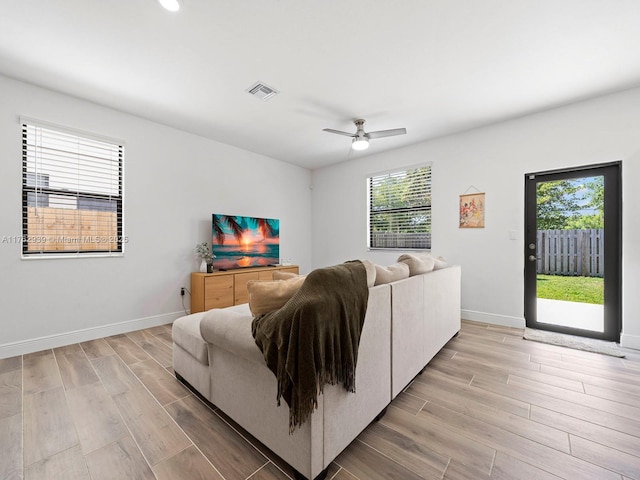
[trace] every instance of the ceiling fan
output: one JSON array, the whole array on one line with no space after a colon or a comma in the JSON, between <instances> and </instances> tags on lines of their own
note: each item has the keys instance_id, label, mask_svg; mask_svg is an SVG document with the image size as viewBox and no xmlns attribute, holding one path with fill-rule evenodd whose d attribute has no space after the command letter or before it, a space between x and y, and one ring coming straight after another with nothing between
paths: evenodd
<instances>
[{"instance_id":1,"label":"ceiling fan","mask_svg":"<svg viewBox=\"0 0 640 480\"><path fill-rule=\"evenodd\" d=\"M354 122L357 128L356 133L352 133L326 128L322 131L352 137L352 148L355 150L364 150L368 148L370 139L393 136L406 134L406 129L404 128L374 131L366 133L364 130L365 119L356 119Z\"/></svg>"}]
</instances>

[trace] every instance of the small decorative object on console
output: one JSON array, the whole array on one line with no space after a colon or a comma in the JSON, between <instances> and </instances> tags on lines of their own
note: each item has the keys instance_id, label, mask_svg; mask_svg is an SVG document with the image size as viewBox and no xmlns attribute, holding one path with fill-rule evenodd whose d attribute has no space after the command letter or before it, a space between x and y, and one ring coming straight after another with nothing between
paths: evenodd
<instances>
[{"instance_id":1,"label":"small decorative object on console","mask_svg":"<svg viewBox=\"0 0 640 480\"><path fill-rule=\"evenodd\" d=\"M204 273L213 273L213 259L216 258L212 251L211 245L207 242L202 242L196 245L196 252L197 256L201 259L200 271Z\"/></svg>"}]
</instances>

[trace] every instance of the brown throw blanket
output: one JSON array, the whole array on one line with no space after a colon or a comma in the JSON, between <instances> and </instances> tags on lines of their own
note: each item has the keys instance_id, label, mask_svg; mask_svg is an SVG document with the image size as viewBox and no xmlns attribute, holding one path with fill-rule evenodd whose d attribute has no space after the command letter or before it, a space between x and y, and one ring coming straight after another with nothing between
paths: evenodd
<instances>
[{"instance_id":1,"label":"brown throw blanket","mask_svg":"<svg viewBox=\"0 0 640 480\"><path fill-rule=\"evenodd\" d=\"M298 426L302 425L317 406L317 398L324 385L341 383L348 392L355 392L355 374L360 337L364 321L369 293L365 267L359 260L315 270L310 273L296 294L281 309L253 318L252 331L256 343L263 353L267 366L276 376L278 384L277 401L279 406L281 396L290 407L289 420L290 434Z\"/></svg>"}]
</instances>

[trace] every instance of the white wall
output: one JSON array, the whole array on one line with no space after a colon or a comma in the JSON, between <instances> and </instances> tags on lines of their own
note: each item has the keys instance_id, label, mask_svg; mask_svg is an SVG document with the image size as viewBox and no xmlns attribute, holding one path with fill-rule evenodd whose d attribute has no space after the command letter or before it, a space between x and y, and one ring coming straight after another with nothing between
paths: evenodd
<instances>
[{"instance_id":1,"label":"white wall","mask_svg":"<svg viewBox=\"0 0 640 480\"><path fill-rule=\"evenodd\" d=\"M308 170L151 122L87 102L0 76L0 237L21 235L21 139L20 115L123 140L126 144L125 171L125 235L129 238L123 258L96 258L41 260L20 260L21 247L17 244L0 243L1 293L0 358L168 322L183 314L179 286L189 287L189 275L198 265L194 258L194 245L211 237L211 213L222 213L279 218L281 222L281 256L299 264L302 271L308 271L311 265L310 174Z\"/></svg>"},{"instance_id":2,"label":"white wall","mask_svg":"<svg viewBox=\"0 0 640 480\"><path fill-rule=\"evenodd\" d=\"M313 265L318 267L354 258L367 258L382 264L394 262L398 253L366 251L366 178L367 174L432 161L433 185L433 225L432 252L462 266L462 305L464 318L523 327L523 289L524 173L622 160L623 183L623 345L640 348L640 262L640 224L635 213L635 191L640 183L640 88L506 122L317 170L312 173ZM459 195L465 193L471 185L486 193L486 229L458 229ZM512 229L516 232L517 240L509 239Z\"/></svg>"}]
</instances>

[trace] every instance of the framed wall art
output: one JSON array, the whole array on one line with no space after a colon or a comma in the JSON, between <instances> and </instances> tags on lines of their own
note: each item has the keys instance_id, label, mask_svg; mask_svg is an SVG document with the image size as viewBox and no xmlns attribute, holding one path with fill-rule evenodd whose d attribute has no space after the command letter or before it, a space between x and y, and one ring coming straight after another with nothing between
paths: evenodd
<instances>
[{"instance_id":1,"label":"framed wall art","mask_svg":"<svg viewBox=\"0 0 640 480\"><path fill-rule=\"evenodd\" d=\"M485 193L472 193L460 195L459 224L459 228L485 228Z\"/></svg>"}]
</instances>

